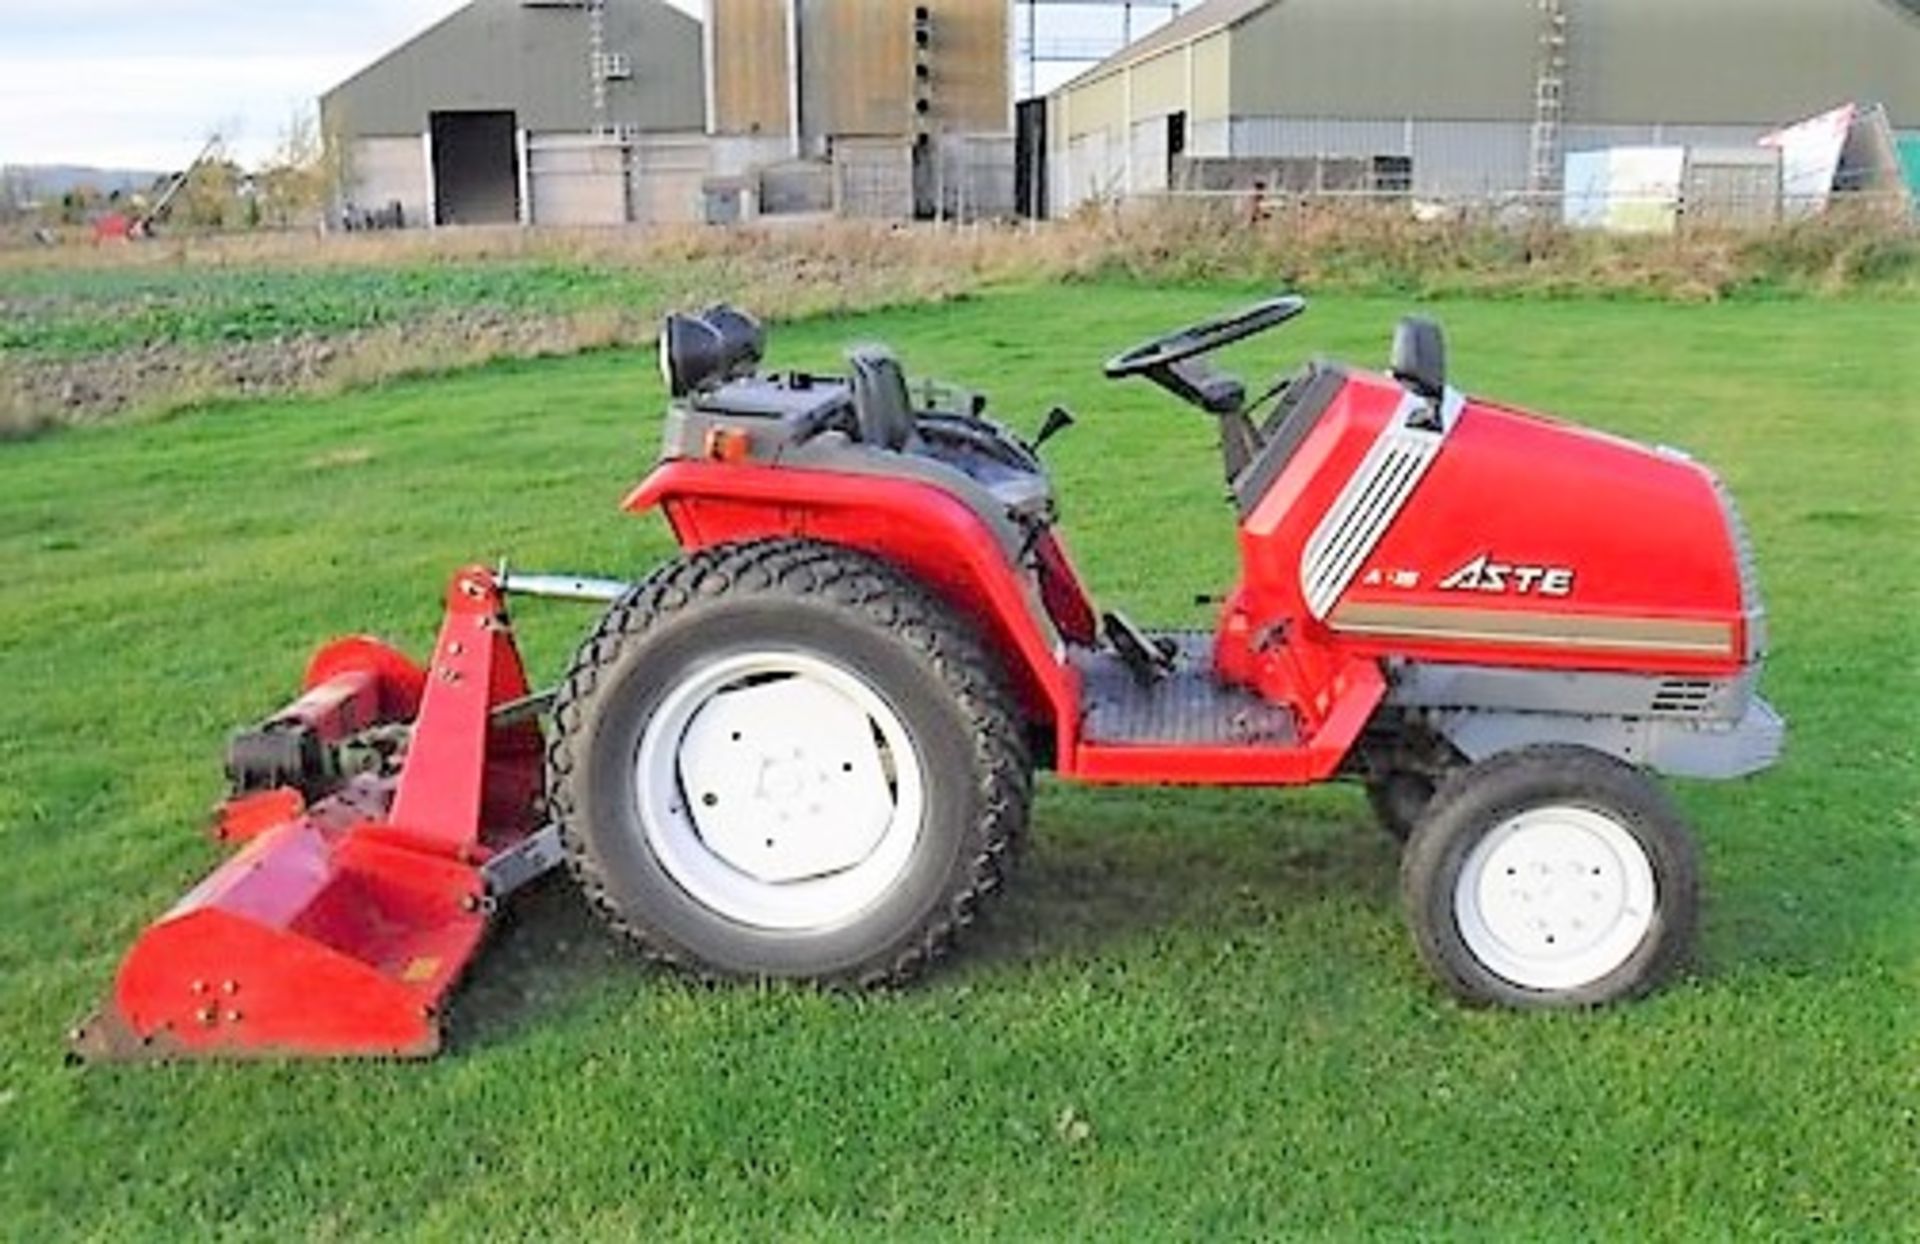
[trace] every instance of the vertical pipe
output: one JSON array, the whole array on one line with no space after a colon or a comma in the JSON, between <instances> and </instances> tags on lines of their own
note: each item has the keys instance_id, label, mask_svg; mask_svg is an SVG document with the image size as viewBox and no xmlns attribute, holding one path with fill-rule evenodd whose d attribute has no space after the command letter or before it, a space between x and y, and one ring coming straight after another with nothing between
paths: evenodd
<instances>
[{"instance_id":1,"label":"vertical pipe","mask_svg":"<svg viewBox=\"0 0 1920 1244\"><path fill-rule=\"evenodd\" d=\"M1183 156L1191 159L1195 153L1197 128L1197 117L1195 105L1195 55L1194 40L1188 39L1183 47L1183 53L1185 118L1183 124ZM1177 185L1174 175L1174 155L1170 152L1167 159L1169 192L1187 189L1186 178L1182 177Z\"/></svg>"},{"instance_id":2,"label":"vertical pipe","mask_svg":"<svg viewBox=\"0 0 1920 1244\"><path fill-rule=\"evenodd\" d=\"M430 229L438 227L438 192L434 158L434 148L431 116L421 136L426 190L426 223Z\"/></svg>"},{"instance_id":3,"label":"vertical pipe","mask_svg":"<svg viewBox=\"0 0 1920 1244\"><path fill-rule=\"evenodd\" d=\"M1060 179L1061 193L1050 197L1048 206L1050 218L1056 210L1064 217L1072 207L1076 206L1079 200L1071 197L1075 184L1072 146L1071 111L1072 89L1068 87L1061 89L1058 97L1060 101L1060 120L1058 138L1062 174ZM1049 134L1049 142L1053 142L1053 136Z\"/></svg>"},{"instance_id":4,"label":"vertical pipe","mask_svg":"<svg viewBox=\"0 0 1920 1244\"><path fill-rule=\"evenodd\" d=\"M1033 96L1038 94L1037 77L1037 19L1038 3L1031 2L1027 4L1027 94Z\"/></svg>"},{"instance_id":5,"label":"vertical pipe","mask_svg":"<svg viewBox=\"0 0 1920 1244\"><path fill-rule=\"evenodd\" d=\"M803 156L802 99L802 71L801 0L787 0L787 42L788 98L790 155L797 160Z\"/></svg>"},{"instance_id":6,"label":"vertical pipe","mask_svg":"<svg viewBox=\"0 0 1920 1244\"><path fill-rule=\"evenodd\" d=\"M717 14L724 0L706 0L702 32L702 51L704 90L705 131L710 135L719 133L718 94L716 55L716 32Z\"/></svg>"},{"instance_id":7,"label":"vertical pipe","mask_svg":"<svg viewBox=\"0 0 1920 1244\"><path fill-rule=\"evenodd\" d=\"M516 144L517 174L519 197L519 219L522 227L534 224L530 159L531 148L529 131L525 127L516 128Z\"/></svg>"}]
</instances>

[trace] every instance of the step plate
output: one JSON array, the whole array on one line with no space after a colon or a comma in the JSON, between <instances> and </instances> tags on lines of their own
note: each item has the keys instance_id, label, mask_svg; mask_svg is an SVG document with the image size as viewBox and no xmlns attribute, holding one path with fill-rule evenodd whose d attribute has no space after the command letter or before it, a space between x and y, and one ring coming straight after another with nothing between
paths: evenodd
<instances>
[{"instance_id":1,"label":"step plate","mask_svg":"<svg viewBox=\"0 0 1920 1244\"><path fill-rule=\"evenodd\" d=\"M1152 684L1141 682L1115 654L1103 651L1076 651L1071 659L1082 680L1084 705L1083 736L1090 743L1130 745L1165 744L1210 746L1291 747L1298 743L1298 731L1293 711L1236 688L1223 686L1212 675L1212 636L1205 632L1159 632L1151 638L1171 640L1177 647L1173 670Z\"/></svg>"}]
</instances>

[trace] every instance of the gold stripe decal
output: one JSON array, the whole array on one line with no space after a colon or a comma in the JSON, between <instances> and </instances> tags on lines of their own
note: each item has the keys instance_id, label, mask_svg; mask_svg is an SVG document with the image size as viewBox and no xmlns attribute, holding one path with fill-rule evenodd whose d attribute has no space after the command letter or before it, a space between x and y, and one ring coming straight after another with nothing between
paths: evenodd
<instances>
[{"instance_id":1,"label":"gold stripe decal","mask_svg":"<svg viewBox=\"0 0 1920 1244\"><path fill-rule=\"evenodd\" d=\"M1500 611L1451 607L1380 604L1341 604L1328 620L1335 629L1350 633L1444 641L1498 643L1640 651L1666 651L1726 655L1733 651L1734 627L1728 622L1524 611Z\"/></svg>"}]
</instances>

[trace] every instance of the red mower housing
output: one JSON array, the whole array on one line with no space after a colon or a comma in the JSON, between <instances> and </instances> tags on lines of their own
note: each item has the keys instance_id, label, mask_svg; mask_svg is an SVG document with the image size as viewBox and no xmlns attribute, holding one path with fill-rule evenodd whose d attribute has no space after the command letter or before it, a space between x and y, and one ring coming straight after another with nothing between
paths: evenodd
<instances>
[{"instance_id":1,"label":"red mower housing","mask_svg":"<svg viewBox=\"0 0 1920 1244\"><path fill-rule=\"evenodd\" d=\"M446 621L430 663L423 667L373 639L345 639L323 648L309 667L305 695L233 744L228 768L236 791L216 812L215 834L240 850L144 932L122 964L106 1006L73 1034L76 1050L89 1057L430 1055L439 1049L442 1004L476 953L502 886L535 863L546 844L536 833L542 747L538 724L502 714L528 695L495 577L473 566L457 574L446 596ZM342 746L365 740L357 771L342 767Z\"/></svg>"}]
</instances>

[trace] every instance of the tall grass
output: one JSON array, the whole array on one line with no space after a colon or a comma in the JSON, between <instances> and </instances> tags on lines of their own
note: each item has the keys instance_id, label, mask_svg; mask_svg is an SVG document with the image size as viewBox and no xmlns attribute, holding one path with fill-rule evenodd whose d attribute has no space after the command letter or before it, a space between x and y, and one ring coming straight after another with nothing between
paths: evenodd
<instances>
[{"instance_id":1,"label":"tall grass","mask_svg":"<svg viewBox=\"0 0 1920 1244\"><path fill-rule=\"evenodd\" d=\"M1416 219L1402 207L1307 200L1275 200L1262 204L1256 221L1247 203L1223 200L1149 202L1083 212L1070 220L1040 224L894 225L844 221L728 228L572 229L482 228L320 236L306 232L192 236L110 247L0 248L0 282L9 270L60 268L310 268L536 261L724 276L768 290L771 313L807 312L889 293L900 303L940 296L987 281L1133 278L1156 281L1278 279L1325 292L1443 291L1514 294L1634 294L1662 298L1721 298L1753 291L1825 295L1865 288L1920 289L1920 228L1906 215L1881 209L1836 210L1769 228L1691 227L1667 237L1627 236L1572 230L1537 216L1462 209L1435 219Z\"/></svg>"},{"instance_id":2,"label":"tall grass","mask_svg":"<svg viewBox=\"0 0 1920 1244\"><path fill-rule=\"evenodd\" d=\"M1836 212L1762 231L1689 228L1669 237L1627 237L1571 231L1535 218L1462 213L1424 221L1387 206L1275 201L1255 213L1247 203L1218 200L1133 204L1043 225L916 226L842 222L726 229L584 230L477 229L357 235L267 234L173 238L145 244L0 250L0 304L10 277L30 273L42 288L65 273L127 268L148 274L294 270L322 283L331 270L534 262L632 274L633 282L607 282L593 305L536 309L507 324L482 309L447 306L405 327L350 332L325 339L223 346L216 357L181 343L148 343L133 367L123 355L57 359L0 353L0 437L27 434L58 424L162 414L211 398L274 391L322 392L485 361L644 343L669 307L724 298L778 320L949 300L997 284L1131 281L1155 284L1227 281L1268 288L1409 296L1614 297L1703 302L1728 298L1920 295L1920 234L1909 220L1879 212ZM294 366L272 353L290 348L301 354Z\"/></svg>"}]
</instances>

